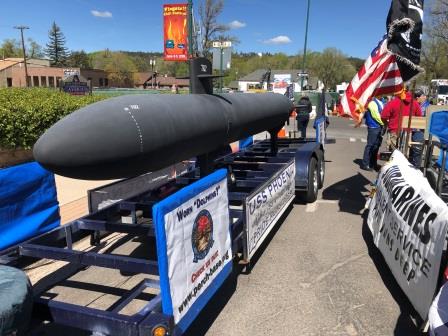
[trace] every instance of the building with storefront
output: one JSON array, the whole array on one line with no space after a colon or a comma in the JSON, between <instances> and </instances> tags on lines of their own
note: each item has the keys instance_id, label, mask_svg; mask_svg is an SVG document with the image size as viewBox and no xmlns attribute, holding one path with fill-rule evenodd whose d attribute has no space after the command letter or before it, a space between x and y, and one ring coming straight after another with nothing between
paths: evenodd
<instances>
[{"instance_id":1,"label":"building with storefront","mask_svg":"<svg viewBox=\"0 0 448 336\"><path fill-rule=\"evenodd\" d=\"M178 88L185 88L189 87L189 79L181 79L165 75L159 75L158 73L146 72L142 72L136 74L136 80L134 84L136 88L145 89L152 89L150 88L159 89L170 89L174 86Z\"/></svg>"},{"instance_id":2,"label":"building with storefront","mask_svg":"<svg viewBox=\"0 0 448 336\"><path fill-rule=\"evenodd\" d=\"M91 81L92 87L108 87L108 82L107 73L102 70L92 69L84 69L68 67L50 67L50 60L40 59L27 59L27 66L29 87L58 87L58 83L65 77L75 74L78 74ZM0 61L0 87L26 87L27 85L24 62L22 58L7 58Z\"/></svg>"}]
</instances>

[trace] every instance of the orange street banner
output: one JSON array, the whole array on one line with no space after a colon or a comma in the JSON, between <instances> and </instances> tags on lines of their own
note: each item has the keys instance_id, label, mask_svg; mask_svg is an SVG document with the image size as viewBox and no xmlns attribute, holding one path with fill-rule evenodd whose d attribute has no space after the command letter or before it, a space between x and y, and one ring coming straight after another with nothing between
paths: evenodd
<instances>
[{"instance_id":1,"label":"orange street banner","mask_svg":"<svg viewBox=\"0 0 448 336\"><path fill-rule=\"evenodd\" d=\"M187 35L187 20L188 4L169 4L164 6L163 14L164 18L164 59L167 61L188 61Z\"/></svg>"}]
</instances>

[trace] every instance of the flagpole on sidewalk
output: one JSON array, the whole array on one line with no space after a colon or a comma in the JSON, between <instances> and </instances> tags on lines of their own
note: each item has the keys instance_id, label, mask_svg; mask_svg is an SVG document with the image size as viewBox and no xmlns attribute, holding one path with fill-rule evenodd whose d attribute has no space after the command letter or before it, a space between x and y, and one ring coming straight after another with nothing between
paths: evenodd
<instances>
[{"instance_id":1,"label":"flagpole on sidewalk","mask_svg":"<svg viewBox=\"0 0 448 336\"><path fill-rule=\"evenodd\" d=\"M308 29L309 21L310 2L310 0L308 0L307 5L307 12L306 21L305 34L304 49L302 65L302 70L301 68L302 73L304 73L306 64L306 60L307 44ZM301 79L301 92L303 89L304 76L302 74Z\"/></svg>"}]
</instances>

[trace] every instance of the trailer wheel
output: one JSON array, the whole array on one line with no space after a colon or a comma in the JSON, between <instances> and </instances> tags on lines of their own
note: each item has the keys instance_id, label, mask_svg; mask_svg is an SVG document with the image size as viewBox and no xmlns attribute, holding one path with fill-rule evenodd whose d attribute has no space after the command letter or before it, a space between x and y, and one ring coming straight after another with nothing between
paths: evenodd
<instances>
[{"instance_id":1,"label":"trailer wheel","mask_svg":"<svg viewBox=\"0 0 448 336\"><path fill-rule=\"evenodd\" d=\"M317 161L315 157L311 157L309 164L308 173L308 186L307 190L298 194L299 198L306 202L307 203L311 203L316 201L319 187L318 186L318 179L319 181L318 174L318 165Z\"/></svg>"},{"instance_id":2,"label":"trailer wheel","mask_svg":"<svg viewBox=\"0 0 448 336\"><path fill-rule=\"evenodd\" d=\"M319 151L318 154L318 188L320 189L323 187L325 178L325 162L324 153L321 151Z\"/></svg>"},{"instance_id":3,"label":"trailer wheel","mask_svg":"<svg viewBox=\"0 0 448 336\"><path fill-rule=\"evenodd\" d=\"M30 322L33 304L32 289L28 278L24 272L16 268L5 266L0 266L0 335L18 335L24 335L28 328Z\"/></svg>"}]
</instances>

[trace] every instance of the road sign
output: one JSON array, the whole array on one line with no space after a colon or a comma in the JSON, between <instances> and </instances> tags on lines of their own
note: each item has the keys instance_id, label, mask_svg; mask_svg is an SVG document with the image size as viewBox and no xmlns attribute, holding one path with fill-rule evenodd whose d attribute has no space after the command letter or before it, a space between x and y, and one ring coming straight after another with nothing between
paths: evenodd
<instances>
[{"instance_id":1,"label":"road sign","mask_svg":"<svg viewBox=\"0 0 448 336\"><path fill-rule=\"evenodd\" d=\"M232 42L230 41L213 41L212 46L214 48L230 48L232 46Z\"/></svg>"},{"instance_id":2,"label":"road sign","mask_svg":"<svg viewBox=\"0 0 448 336\"><path fill-rule=\"evenodd\" d=\"M225 48L221 49L221 48L217 49L215 48L212 53L213 57L213 61L212 66L213 64L213 69L220 70L221 68L221 56L222 58L222 68L225 70L229 70L231 65L231 56L232 50L229 48ZM222 49L222 54L221 52Z\"/></svg>"}]
</instances>

